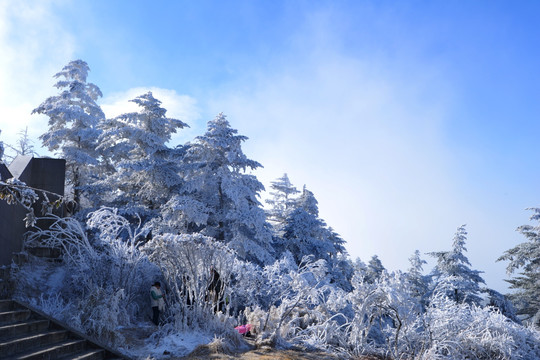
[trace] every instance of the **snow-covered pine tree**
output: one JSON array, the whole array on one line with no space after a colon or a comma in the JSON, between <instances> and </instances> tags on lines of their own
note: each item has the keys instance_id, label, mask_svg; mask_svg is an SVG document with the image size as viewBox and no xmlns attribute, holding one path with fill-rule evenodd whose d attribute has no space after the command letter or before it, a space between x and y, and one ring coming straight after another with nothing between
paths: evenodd
<instances>
[{"instance_id":1,"label":"snow-covered pine tree","mask_svg":"<svg viewBox=\"0 0 540 360\"><path fill-rule=\"evenodd\" d=\"M272 207L267 212L268 221L273 225L275 230L278 235L282 235L283 228L287 217L294 208L297 200L294 196L300 192L292 185L286 173L283 176L272 182L270 187L273 191L268 192L271 197L265 201Z\"/></svg>"},{"instance_id":2,"label":"snow-covered pine tree","mask_svg":"<svg viewBox=\"0 0 540 360\"><path fill-rule=\"evenodd\" d=\"M419 250L416 250L413 255L408 259L411 265L406 274L407 280L409 284L409 290L412 296L425 306L424 300L428 293L429 285L429 277L424 275L423 274L423 265L428 263L425 260L421 259Z\"/></svg>"},{"instance_id":3,"label":"snow-covered pine tree","mask_svg":"<svg viewBox=\"0 0 540 360\"><path fill-rule=\"evenodd\" d=\"M297 208L288 216L286 225L284 229L284 248L292 253L297 264L300 264L304 256L312 255L317 259L329 259L330 255L335 252L331 243L327 241L327 230L324 223L317 217L301 208Z\"/></svg>"},{"instance_id":4,"label":"snow-covered pine tree","mask_svg":"<svg viewBox=\"0 0 540 360\"><path fill-rule=\"evenodd\" d=\"M500 261L509 261L507 268L507 273L514 276L506 281L510 284L510 288L518 291L508 296L512 299L519 315L524 316L524 320L533 322L536 326L540 327L540 225L536 224L535 226L529 225L522 225L516 229L528 240L508 250L497 260ZM529 208L533 213L529 219L533 221L540 222L540 208ZM512 275L518 270L520 270L519 275Z\"/></svg>"},{"instance_id":5,"label":"snow-covered pine tree","mask_svg":"<svg viewBox=\"0 0 540 360\"><path fill-rule=\"evenodd\" d=\"M378 257L378 255L373 255L369 261L367 265L365 279L365 281L371 284L380 279L383 274L387 272L386 268L384 266L381 261Z\"/></svg>"},{"instance_id":6,"label":"snow-covered pine tree","mask_svg":"<svg viewBox=\"0 0 540 360\"><path fill-rule=\"evenodd\" d=\"M467 237L467 232L464 224L458 228L453 240L452 250L441 252L432 252L428 254L437 259L437 264L431 273L434 280L434 286L444 286L447 292L447 296L457 303L467 303L480 304L482 299L479 295L481 291L480 287L480 283L486 284L480 275L482 272L470 268L471 265L468 259L464 254L467 250L465 244Z\"/></svg>"},{"instance_id":7,"label":"snow-covered pine tree","mask_svg":"<svg viewBox=\"0 0 540 360\"><path fill-rule=\"evenodd\" d=\"M72 192L71 196L76 203L86 207L90 204L81 204L82 197L91 201L91 185L96 179L97 175L95 170L98 163L99 156L96 150L98 135L99 137L98 123L104 119L104 113L96 102L98 98L102 96L100 89L95 85L87 82L89 67L86 62L79 60L71 61L54 78L62 78L54 86L62 91L58 95L47 98L41 105L34 109L32 113L43 114L49 117L48 123L49 127L48 131L40 136L43 145L60 157L66 159L66 181Z\"/></svg>"},{"instance_id":8,"label":"snow-covered pine tree","mask_svg":"<svg viewBox=\"0 0 540 360\"><path fill-rule=\"evenodd\" d=\"M521 324L521 320L518 318L516 310L513 304L510 299L506 296L500 293L495 290L487 288L485 291L487 293L489 302L488 305L492 308L497 309L503 315L507 317L516 323Z\"/></svg>"},{"instance_id":9,"label":"snow-covered pine tree","mask_svg":"<svg viewBox=\"0 0 540 360\"><path fill-rule=\"evenodd\" d=\"M161 102L153 97L153 93L149 92L130 100L141 107L139 112L126 113L112 119L108 119L102 123L99 149L104 157L108 160L114 169L104 180L101 184L108 194L107 199L109 204L119 208L126 214L138 213L148 218L156 216L158 208L168 201L172 194L179 192L182 181L179 172L181 149L172 149L167 146L172 134L189 125L179 120L166 117L166 109L161 107Z\"/></svg>"},{"instance_id":10,"label":"snow-covered pine tree","mask_svg":"<svg viewBox=\"0 0 540 360\"><path fill-rule=\"evenodd\" d=\"M319 214L318 203L314 195L311 191L307 189L304 184L303 190L300 196L296 201L296 208L301 208L308 213L314 216L318 217Z\"/></svg>"},{"instance_id":11,"label":"snow-covered pine tree","mask_svg":"<svg viewBox=\"0 0 540 360\"><path fill-rule=\"evenodd\" d=\"M240 145L248 138L237 134L237 130L231 127L225 115L221 113L213 120L209 121L206 133L196 138L193 143L187 144L185 160L185 171L186 191L182 197L178 197L176 207L181 214L178 218L184 222L184 228L194 232L200 231L205 235L226 243L237 252L240 258L259 264L267 264L273 261L272 236L264 211L258 199L259 193L264 187L255 176L246 172L263 166L257 162L246 157Z\"/></svg>"},{"instance_id":12,"label":"snow-covered pine tree","mask_svg":"<svg viewBox=\"0 0 540 360\"><path fill-rule=\"evenodd\" d=\"M313 193L304 187L301 196L297 199L294 210L290 212L285 221L283 240L283 251L290 251L293 255L297 264L300 264L304 256L314 256L316 260L323 259L327 261L329 265L336 260L339 254L347 254L344 245L345 241L336 233L331 229L329 229L324 221L318 217L318 203Z\"/></svg>"}]
</instances>

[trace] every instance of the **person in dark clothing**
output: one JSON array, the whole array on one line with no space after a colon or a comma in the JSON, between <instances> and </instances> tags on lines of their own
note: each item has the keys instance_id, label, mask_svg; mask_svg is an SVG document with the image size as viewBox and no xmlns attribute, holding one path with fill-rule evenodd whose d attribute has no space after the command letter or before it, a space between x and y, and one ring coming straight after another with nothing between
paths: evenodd
<instances>
[{"instance_id":1,"label":"person in dark clothing","mask_svg":"<svg viewBox=\"0 0 540 360\"><path fill-rule=\"evenodd\" d=\"M208 300L212 302L214 306L214 312L221 311L223 312L224 308L224 303L222 299L223 297L223 285L219 274L216 269L212 266L211 273L210 282L207 289L208 293Z\"/></svg>"}]
</instances>

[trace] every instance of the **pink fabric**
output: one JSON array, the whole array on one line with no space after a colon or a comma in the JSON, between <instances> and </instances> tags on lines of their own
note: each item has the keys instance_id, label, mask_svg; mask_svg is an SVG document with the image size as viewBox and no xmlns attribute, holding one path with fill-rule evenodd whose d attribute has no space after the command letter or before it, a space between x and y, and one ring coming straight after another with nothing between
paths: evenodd
<instances>
[{"instance_id":1,"label":"pink fabric","mask_svg":"<svg viewBox=\"0 0 540 360\"><path fill-rule=\"evenodd\" d=\"M241 335L245 335L249 330L250 332L252 328L251 324L245 324L247 325L242 325L235 327L235 331L236 329Z\"/></svg>"},{"instance_id":2,"label":"pink fabric","mask_svg":"<svg viewBox=\"0 0 540 360\"><path fill-rule=\"evenodd\" d=\"M244 335L247 331L246 326L244 325L239 326L235 327L235 328L240 334Z\"/></svg>"}]
</instances>

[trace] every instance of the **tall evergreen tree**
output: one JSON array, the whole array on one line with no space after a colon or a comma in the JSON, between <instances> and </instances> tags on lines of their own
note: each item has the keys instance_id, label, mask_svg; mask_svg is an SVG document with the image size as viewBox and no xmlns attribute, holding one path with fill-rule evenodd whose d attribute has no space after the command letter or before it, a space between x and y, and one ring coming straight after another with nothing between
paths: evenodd
<instances>
[{"instance_id":1,"label":"tall evergreen tree","mask_svg":"<svg viewBox=\"0 0 540 360\"><path fill-rule=\"evenodd\" d=\"M114 168L102 183L103 187L108 190L107 200L110 204L122 208L125 213L145 213L151 217L157 215L157 210L168 201L172 194L178 192L182 182L179 172L181 150L168 148L167 143L173 134L188 125L183 122L166 116L166 109L161 107L161 102L153 97L153 93L149 92L130 100L140 106L140 111L124 114L112 119L105 120L101 126L103 132L100 137L99 149Z\"/></svg>"},{"instance_id":2,"label":"tall evergreen tree","mask_svg":"<svg viewBox=\"0 0 540 360\"><path fill-rule=\"evenodd\" d=\"M319 215L318 202L315 197L313 193L307 189L304 184L303 190L300 196L296 201L296 208L301 208L308 213L316 217Z\"/></svg>"},{"instance_id":3,"label":"tall evergreen tree","mask_svg":"<svg viewBox=\"0 0 540 360\"><path fill-rule=\"evenodd\" d=\"M185 160L185 171L186 191L182 197L178 197L176 207L182 215L178 217L185 222L184 228L201 232L206 235L227 243L242 258L260 264L267 264L273 260L272 238L270 228L258 197L260 192L265 189L254 175L246 173L261 167L259 163L246 157L240 145L248 138L239 134L230 125L224 114L220 113L215 119L208 122L208 128L205 134L196 138L193 143L187 145Z\"/></svg>"},{"instance_id":4,"label":"tall evergreen tree","mask_svg":"<svg viewBox=\"0 0 540 360\"><path fill-rule=\"evenodd\" d=\"M429 285L429 277L424 275L423 274L423 265L427 264L426 260L421 259L419 250L416 250L414 254L408 259L411 265L406 275L409 286L409 290L412 296L418 300L421 304L425 305L424 300L428 293Z\"/></svg>"},{"instance_id":5,"label":"tall evergreen tree","mask_svg":"<svg viewBox=\"0 0 540 360\"><path fill-rule=\"evenodd\" d=\"M465 254L466 250L465 243L467 239L467 233L464 224L458 228L453 240L452 250L441 252L433 252L428 254L437 259L437 264L433 270L432 276L435 280L434 286L441 285L446 289L449 298L453 299L457 303L469 303L480 304L482 300L480 296L480 283L486 283L480 275L481 271L474 270L470 268L471 264Z\"/></svg>"},{"instance_id":6,"label":"tall evergreen tree","mask_svg":"<svg viewBox=\"0 0 540 360\"><path fill-rule=\"evenodd\" d=\"M378 257L378 255L373 255L371 259L369 261L366 268L365 277L365 281L371 284L380 279L383 274L387 272L381 261Z\"/></svg>"},{"instance_id":7,"label":"tall evergreen tree","mask_svg":"<svg viewBox=\"0 0 540 360\"><path fill-rule=\"evenodd\" d=\"M66 176L67 184L71 187L73 200L77 203L81 204L81 195L85 195L88 200L92 196L91 185L95 180L97 175L95 170L98 163L99 156L96 150L98 135L99 137L98 123L104 119L104 113L96 102L102 95L101 91L96 85L86 82L89 70L87 63L81 60L75 60L66 65L54 78L61 78L54 86L62 91L58 95L47 98L41 105L34 109L32 113L44 114L49 117L49 128L47 132L40 136L44 146L66 161Z\"/></svg>"},{"instance_id":8,"label":"tall evergreen tree","mask_svg":"<svg viewBox=\"0 0 540 360\"><path fill-rule=\"evenodd\" d=\"M540 225L522 225L516 229L528 240L508 250L497 260L500 261L509 261L507 268L507 273L514 276L506 281L510 284L510 288L517 291L509 296L514 303L518 314L524 316L525 320L531 320L536 326L540 326ZM531 221L540 222L540 208L530 208L533 212L530 218ZM519 275L512 275L519 270Z\"/></svg>"},{"instance_id":9,"label":"tall evergreen tree","mask_svg":"<svg viewBox=\"0 0 540 360\"><path fill-rule=\"evenodd\" d=\"M289 214L295 207L297 201L295 195L299 193L295 186L293 186L286 173L283 176L272 182L270 187L274 191L270 191L271 198L266 200L266 203L272 207L267 212L267 216L269 221L274 227L278 234L282 235L283 229L286 219Z\"/></svg>"},{"instance_id":10,"label":"tall evergreen tree","mask_svg":"<svg viewBox=\"0 0 540 360\"><path fill-rule=\"evenodd\" d=\"M317 259L323 259L330 263L336 260L339 254L345 254L344 241L341 237L330 228L330 230L324 221L318 217L318 203L313 193L304 187L302 194L296 201L295 209L287 216L283 237L283 251L289 251L293 254L295 261L299 264L304 256L312 255Z\"/></svg>"}]
</instances>

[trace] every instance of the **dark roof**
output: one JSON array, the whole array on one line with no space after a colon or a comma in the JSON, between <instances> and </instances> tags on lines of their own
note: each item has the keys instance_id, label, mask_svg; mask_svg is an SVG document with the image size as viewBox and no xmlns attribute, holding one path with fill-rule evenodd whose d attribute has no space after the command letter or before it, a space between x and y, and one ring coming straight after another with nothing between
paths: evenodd
<instances>
[{"instance_id":1,"label":"dark roof","mask_svg":"<svg viewBox=\"0 0 540 360\"><path fill-rule=\"evenodd\" d=\"M32 156L20 155L18 155L11 163L9 166L9 170L13 177L19 179L22 174L29 164L33 158Z\"/></svg>"},{"instance_id":2,"label":"dark roof","mask_svg":"<svg viewBox=\"0 0 540 360\"><path fill-rule=\"evenodd\" d=\"M13 177L11 173L7 167L4 163L0 163L0 179L1 181L5 181L8 179Z\"/></svg>"}]
</instances>

